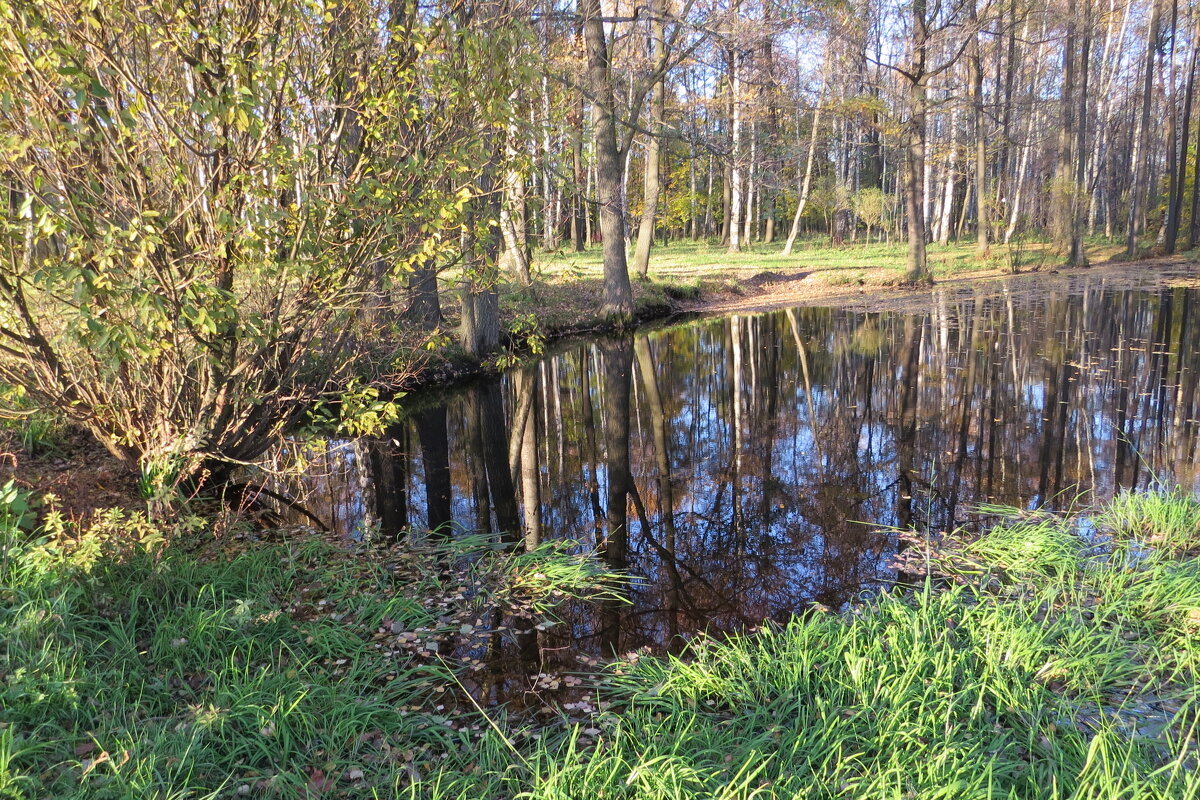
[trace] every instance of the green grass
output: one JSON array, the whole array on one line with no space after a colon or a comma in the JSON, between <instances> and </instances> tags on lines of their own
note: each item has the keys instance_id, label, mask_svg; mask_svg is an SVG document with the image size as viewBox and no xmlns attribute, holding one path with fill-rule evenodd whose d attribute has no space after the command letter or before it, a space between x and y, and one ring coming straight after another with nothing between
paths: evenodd
<instances>
[{"instance_id":1,"label":"green grass","mask_svg":"<svg viewBox=\"0 0 1200 800\"><path fill-rule=\"evenodd\" d=\"M906 243L857 242L833 249L825 236L798 241L790 257L781 256L782 241L768 245L757 243L732 256L714 241L677 240L654 249L646 281L633 277L634 315L638 320L664 316L681 300L701 302L708 298L755 293L753 278L760 273L781 272L802 276L805 283L796 290L817 295L826 290L893 287L904 283ZM505 367L536 354L544 340L606 328L610 322L599 313L604 304L602 252L598 245L578 254L566 246L554 252L535 252L531 285L523 286L502 275L498 289L504 351L489 361L491 366ZM1045 240L1022 239L1010 245L995 244L989 257L980 260L972 242L928 246L928 260L935 280L1024 271L1048 269L1061 262ZM451 269L441 275L443 311L447 318L440 337L429 343L424 334L399 323L393 330L394 342L400 344L399 372L404 373L414 352L421 350L419 361L436 376L473 370L475 360L463 357L448 335L458 323L460 310L457 297L458 271ZM1109 260L1121 248L1102 238L1092 237L1085 243L1093 264Z\"/></svg>"},{"instance_id":2,"label":"green grass","mask_svg":"<svg viewBox=\"0 0 1200 800\"><path fill-rule=\"evenodd\" d=\"M0 551L0 797L237 797L238 786L254 797L661 798L1188 798L1199 796L1198 757L1200 630L1199 504L1189 496L1166 493L1123 496L1086 517L1073 519L1004 509L1004 519L984 535L909 536L901 559L916 588L882 594L846 614L818 612L726 640L696 639L681 658L625 657L587 676L589 708L571 705L535 723L465 703L443 666L413 650L388 655L373 647L378 629L457 628L462 600L445 592L431 563L396 552L370 560L313 540L198 555L173 546L160 551L143 525L143 545L79 544L64 548L9 532ZM554 559L510 586L583 585L597 575Z\"/></svg>"},{"instance_id":3,"label":"green grass","mask_svg":"<svg viewBox=\"0 0 1200 800\"><path fill-rule=\"evenodd\" d=\"M465 656L444 662L435 652L445 645L476 653L491 635L477 625L493 609L520 606L533 615L547 612L552 592L589 586L599 578L593 565L557 550L517 557L500 553L476 539L425 548L351 550L305 535L288 542L242 542L227 551L193 532L164 547L161 532L143 519L112 512L83 534L54 521L54 535L30 536L5 523L0 534L0 798L132 798L390 796L409 784L412 775L437 773L443 754L497 746L460 708L450 667L467 676L483 665Z\"/></svg>"},{"instance_id":4,"label":"green grass","mask_svg":"<svg viewBox=\"0 0 1200 800\"><path fill-rule=\"evenodd\" d=\"M35 407L22 388L0 383L0 402L10 413L0 418L0 438L7 439L25 454L33 456L55 451L61 443L68 429L67 423L58 416Z\"/></svg>"},{"instance_id":5,"label":"green grass","mask_svg":"<svg viewBox=\"0 0 1200 800\"><path fill-rule=\"evenodd\" d=\"M906 245L903 241L851 243L839 248L830 247L827 237L798 240L790 256L780 256L783 243L755 244L741 253L730 255L725 248L714 242L682 240L654 248L648 276L661 282L746 278L763 271L808 270L815 281L837 286L862 281L869 285L885 286L901 281L905 270ZM973 240L944 246L934 243L928 245L928 259L935 278L945 279L987 270L1008 271L1014 263L1021 269L1046 267L1058 263L1045 241L1019 241L1011 245L995 244L989 259L978 259ZM583 253L567 251L541 255L538 265L544 277L565 281L588 279L599 275L602 263L600 249L594 247ZM1119 248L1102 239L1091 239L1087 244L1090 258L1097 262L1109 259Z\"/></svg>"}]
</instances>

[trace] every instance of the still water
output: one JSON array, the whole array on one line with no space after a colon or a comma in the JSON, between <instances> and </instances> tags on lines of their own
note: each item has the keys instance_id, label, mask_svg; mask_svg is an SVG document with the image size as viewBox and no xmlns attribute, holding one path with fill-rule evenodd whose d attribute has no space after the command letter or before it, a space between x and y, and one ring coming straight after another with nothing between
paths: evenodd
<instances>
[{"instance_id":1,"label":"still water","mask_svg":"<svg viewBox=\"0 0 1200 800\"><path fill-rule=\"evenodd\" d=\"M628 608L573 609L572 644L597 653L666 645L699 630L734 630L785 617L818 603L834 609L895 577L888 565L898 543L887 527L945 530L974 521L979 502L1065 509L1159 482L1197 490L1199 320L1196 289L1125 290L1086 277L1061 290L1031 294L999 288L984 296L941 295L919 313L875 313L812 307L694 321L626 337L574 343L495 381L409 398L405 420L382 439L332 442L319 452L303 485L303 503L332 529L351 534L446 526L453 531L505 531L524 541L569 537L642 579Z\"/></svg>"}]
</instances>

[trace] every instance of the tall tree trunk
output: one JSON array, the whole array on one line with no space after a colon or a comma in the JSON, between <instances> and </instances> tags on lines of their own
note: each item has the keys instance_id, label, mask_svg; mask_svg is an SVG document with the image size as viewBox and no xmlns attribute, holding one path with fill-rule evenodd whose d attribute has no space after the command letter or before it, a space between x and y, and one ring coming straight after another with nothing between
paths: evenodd
<instances>
[{"instance_id":1,"label":"tall tree trunk","mask_svg":"<svg viewBox=\"0 0 1200 800\"><path fill-rule=\"evenodd\" d=\"M1053 189L1053 230L1056 249L1069 259L1072 248L1072 238L1074 229L1072 217L1074 187L1075 103L1075 79L1077 36L1077 6L1075 0L1068 0L1066 20L1067 29L1062 52L1062 80L1060 92L1060 124L1058 128L1058 150Z\"/></svg>"},{"instance_id":2,"label":"tall tree trunk","mask_svg":"<svg viewBox=\"0 0 1200 800\"><path fill-rule=\"evenodd\" d=\"M1149 141L1150 115L1152 103L1153 85L1160 19L1160 0L1151 0L1151 12L1144 64L1144 77L1137 147L1139 154L1133 166L1133 180L1130 192L1126 249L1126 256L1133 259L1137 254L1137 238L1141 216L1148 201Z\"/></svg>"},{"instance_id":3,"label":"tall tree trunk","mask_svg":"<svg viewBox=\"0 0 1200 800\"><path fill-rule=\"evenodd\" d=\"M790 255L799 231L800 222L809 198L818 133L822 108L822 97L819 89L817 102L815 107L807 154L804 176L800 186L797 208L792 220L791 228L781 255Z\"/></svg>"},{"instance_id":4,"label":"tall tree trunk","mask_svg":"<svg viewBox=\"0 0 1200 800\"><path fill-rule=\"evenodd\" d=\"M541 170L543 193L543 249L550 253L558 248L558 228L560 203L556 202L556 196L562 196L557 192L551 165L553 161L551 138L552 129L550 104L549 77L544 73L541 82L542 147L543 161Z\"/></svg>"},{"instance_id":5,"label":"tall tree trunk","mask_svg":"<svg viewBox=\"0 0 1200 800\"><path fill-rule=\"evenodd\" d=\"M1194 160L1190 217L1188 228L1187 245L1188 249L1193 249L1200 240L1200 152ZM1193 47L1200 47L1200 22L1198 28L1197 38L1194 43Z\"/></svg>"},{"instance_id":6,"label":"tall tree trunk","mask_svg":"<svg viewBox=\"0 0 1200 800\"><path fill-rule=\"evenodd\" d=\"M722 212L721 245L728 245L730 241L730 232L732 213L732 168L730 164L725 164L723 171L722 198Z\"/></svg>"},{"instance_id":7,"label":"tall tree trunk","mask_svg":"<svg viewBox=\"0 0 1200 800\"><path fill-rule=\"evenodd\" d=\"M617 141L614 95L610 75L610 65L599 0L579 0L580 13L584 20L584 34L587 47L588 79L592 97L592 108L597 159L597 183L603 251L604 297L601 314L619 324L628 324L632 321L634 308L624 243L625 226L622 199L623 167Z\"/></svg>"},{"instance_id":8,"label":"tall tree trunk","mask_svg":"<svg viewBox=\"0 0 1200 800\"><path fill-rule=\"evenodd\" d=\"M437 267L434 260L426 258L418 261L409 277L408 286L410 297L410 305L404 316L424 330L432 330L442 323L442 316L438 286Z\"/></svg>"},{"instance_id":9,"label":"tall tree trunk","mask_svg":"<svg viewBox=\"0 0 1200 800\"><path fill-rule=\"evenodd\" d=\"M506 166L503 183L503 198L501 203L499 220L502 239L502 247L500 255L500 267L523 285L529 285L531 281L530 265L531 261L526 180L524 175L517 167L520 133L514 122L507 130L505 149Z\"/></svg>"},{"instance_id":10,"label":"tall tree trunk","mask_svg":"<svg viewBox=\"0 0 1200 800\"><path fill-rule=\"evenodd\" d=\"M695 240L699 238L699 209L697 199L697 179L696 160L697 156L694 142L689 144L689 158L688 162L689 176L689 194L688 198L689 206L688 220L685 232L685 237Z\"/></svg>"},{"instance_id":11,"label":"tall tree trunk","mask_svg":"<svg viewBox=\"0 0 1200 800\"><path fill-rule=\"evenodd\" d=\"M1174 254L1176 245L1177 226L1170 217L1176 188L1178 159L1177 155L1177 117L1178 113L1175 71L1175 55L1178 27L1178 0L1172 0L1169 28L1170 32L1170 51L1166 58L1168 69L1166 100L1167 110L1164 137L1167 159L1166 167L1168 184L1167 199L1167 213L1160 234L1164 254Z\"/></svg>"},{"instance_id":12,"label":"tall tree trunk","mask_svg":"<svg viewBox=\"0 0 1200 800\"><path fill-rule=\"evenodd\" d=\"M991 196L987 188L987 151L984 106L982 37L983 33L980 28L973 33L972 49L969 60L970 74L970 91L972 103L972 123L974 138L975 203L977 237L976 250L977 257L986 258L990 251L990 224L989 201ZM978 27L977 2L973 2L972 11L973 22Z\"/></svg>"},{"instance_id":13,"label":"tall tree trunk","mask_svg":"<svg viewBox=\"0 0 1200 800\"><path fill-rule=\"evenodd\" d=\"M729 189L730 194L729 217L729 243L728 252L732 254L740 252L742 231L741 227L743 194L743 166L741 162L742 136L741 68L740 70L741 54L735 50L731 57L731 155Z\"/></svg>"},{"instance_id":14,"label":"tall tree trunk","mask_svg":"<svg viewBox=\"0 0 1200 800\"><path fill-rule=\"evenodd\" d=\"M461 294L462 316L459 334L460 344L467 354L479 358L495 349L499 344L498 266L501 243L490 222L499 218L500 206L494 175L500 157L499 148L494 148L491 158L482 170L478 183L478 195L471 200L462 236L465 267L462 281Z\"/></svg>"},{"instance_id":15,"label":"tall tree trunk","mask_svg":"<svg viewBox=\"0 0 1200 800\"><path fill-rule=\"evenodd\" d=\"M1197 24L1188 61L1181 134L1177 164L1177 169L1173 171L1173 190L1171 194L1167 225L1167 235L1168 253L1174 252L1178 235L1183 203L1184 190L1186 179L1195 75L1197 62L1197 55L1200 50L1200 15L1197 15ZM1192 246L1191 233L1189 229L1189 250Z\"/></svg>"},{"instance_id":16,"label":"tall tree trunk","mask_svg":"<svg viewBox=\"0 0 1200 800\"><path fill-rule=\"evenodd\" d=\"M907 187L906 202L908 245L905 279L910 282L926 282L931 280L927 260L926 236L925 171L926 124L928 100L925 70L926 66L928 33L926 13L927 9L926 0L914 0L912 8L912 63L905 77L908 87L910 107L910 117L905 126L905 141L907 164Z\"/></svg>"},{"instance_id":17,"label":"tall tree trunk","mask_svg":"<svg viewBox=\"0 0 1200 800\"><path fill-rule=\"evenodd\" d=\"M750 151L746 171L746 197L744 205L744 220L742 242L746 245L750 245L753 241L756 234L757 218L756 198L757 146L756 122L751 121L749 128Z\"/></svg>"},{"instance_id":18,"label":"tall tree trunk","mask_svg":"<svg viewBox=\"0 0 1200 800\"><path fill-rule=\"evenodd\" d=\"M581 95L576 118L572 127L572 161L574 180L572 199L571 235L574 252L585 252L587 245L588 219L589 213L588 209L587 172L583 157L584 124L583 107L583 99Z\"/></svg>"},{"instance_id":19,"label":"tall tree trunk","mask_svg":"<svg viewBox=\"0 0 1200 800\"><path fill-rule=\"evenodd\" d=\"M1079 59L1078 78L1079 86L1078 109L1075 120L1076 130L1075 152L1077 161L1074 172L1075 182L1072 193L1071 220L1071 239L1067 265L1073 267L1086 267L1088 263L1083 238L1085 210L1088 206L1087 155L1086 145L1090 64L1090 54L1092 39L1092 0L1084 0L1086 8L1083 18L1084 27Z\"/></svg>"},{"instance_id":20,"label":"tall tree trunk","mask_svg":"<svg viewBox=\"0 0 1200 800\"><path fill-rule=\"evenodd\" d=\"M955 162L958 149L958 142L957 107L951 108L950 119L949 148L946 155L944 185L943 194L935 222L934 237L940 245L947 246L950 238L957 174L955 167Z\"/></svg>"},{"instance_id":21,"label":"tall tree trunk","mask_svg":"<svg viewBox=\"0 0 1200 800\"><path fill-rule=\"evenodd\" d=\"M641 278L647 277L651 249L655 233L655 221L661 188L660 177L660 153L664 136L666 63L667 58L663 19L665 0L651 0L651 46L654 68L660 75L653 88L650 109L650 133L647 143L644 173L643 208L634 255L633 267Z\"/></svg>"},{"instance_id":22,"label":"tall tree trunk","mask_svg":"<svg viewBox=\"0 0 1200 800\"><path fill-rule=\"evenodd\" d=\"M1059 153L1055 184L1055 239L1068 267L1086 266L1087 262L1082 240L1086 187L1086 168L1087 96L1091 34L1091 0L1084 0L1085 7L1081 15L1074 0L1068 0L1068 26L1063 48L1063 79L1061 91L1062 116L1059 137Z\"/></svg>"}]
</instances>

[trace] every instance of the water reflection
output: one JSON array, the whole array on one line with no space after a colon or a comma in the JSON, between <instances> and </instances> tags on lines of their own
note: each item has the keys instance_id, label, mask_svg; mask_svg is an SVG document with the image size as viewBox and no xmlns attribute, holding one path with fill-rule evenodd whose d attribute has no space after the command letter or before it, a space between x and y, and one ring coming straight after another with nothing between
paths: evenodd
<instances>
[{"instance_id":1,"label":"water reflection","mask_svg":"<svg viewBox=\"0 0 1200 800\"><path fill-rule=\"evenodd\" d=\"M1197 351L1196 290L1115 291L1098 283L1035 298L1003 292L984 298L944 296L925 314L867 313L814 307L701 321L625 338L575 344L529 368L422 403L383 441L333 442L307 483L307 506L340 531L368 526L394 536L409 526L496 532L514 542L563 537L580 540L612 564L644 577L632 607L580 607L573 616L574 638L596 653L664 643L698 629L734 629L789 615L811 603L840 608L860 590L892 577L886 566L897 544L875 526L950 528L970 519L972 505L982 501L1059 509L1160 478L1196 489Z\"/></svg>"}]
</instances>

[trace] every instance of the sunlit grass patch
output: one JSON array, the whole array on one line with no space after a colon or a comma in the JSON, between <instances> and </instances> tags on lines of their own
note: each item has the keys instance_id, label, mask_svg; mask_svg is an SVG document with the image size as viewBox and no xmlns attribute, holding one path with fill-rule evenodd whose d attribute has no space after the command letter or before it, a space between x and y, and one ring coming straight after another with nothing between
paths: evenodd
<instances>
[{"instance_id":1,"label":"sunlit grass patch","mask_svg":"<svg viewBox=\"0 0 1200 800\"><path fill-rule=\"evenodd\" d=\"M1146 545L1161 553L1174 554L1195 553L1200 546L1200 501L1179 491L1151 491L1147 492L1123 492L1113 499L1096 518L1096 526L1119 540L1133 540Z\"/></svg>"},{"instance_id":2,"label":"sunlit grass patch","mask_svg":"<svg viewBox=\"0 0 1200 800\"><path fill-rule=\"evenodd\" d=\"M631 653L577 679L593 687L589 702L528 718L477 706L461 692L470 662L439 658L441 640L468 649L479 605L503 600L483 587L504 585L524 614L549 613L557 592L583 593L603 576L589 562L558 553L466 558L478 581L444 569L449 554L435 546L406 555L351 552L312 538L226 552L142 545L82 561L10 529L0 550L0 789L10 797L157 797L754 798L1190 798L1198 796L1200 569L1189 554L1197 503L1186 495L1121 497L1086 519L989 508L1002 519L981 535L909 536L902 558L907 586L876 595L843 615L819 610L726 639L696 638L678 658Z\"/></svg>"},{"instance_id":3,"label":"sunlit grass patch","mask_svg":"<svg viewBox=\"0 0 1200 800\"><path fill-rule=\"evenodd\" d=\"M555 547L517 556L482 538L353 549L305 535L223 548L202 538L125 542L113 527L76 536L31 535L10 524L0 529L0 797L319 797L384 795L438 769L447 753L489 748L476 719L464 717L455 674L480 671L494 613L520 613L540 621L562 598L595 591L605 577L594 561Z\"/></svg>"},{"instance_id":4,"label":"sunlit grass patch","mask_svg":"<svg viewBox=\"0 0 1200 800\"><path fill-rule=\"evenodd\" d=\"M911 562L933 568L912 590L886 593L845 615L814 614L723 642L700 641L679 659L642 658L610 668L608 689L620 702L592 724L593 737L576 728L567 743L545 744L536 751L539 776L530 797L848 797L1189 798L1197 794L1197 686L1187 638L1197 572L1194 562L1164 557L1128 562L1079 532L1073 519L1023 514L977 537L956 536L922 550L914 539ZM581 739L588 743L588 758L574 759Z\"/></svg>"},{"instance_id":5,"label":"sunlit grass patch","mask_svg":"<svg viewBox=\"0 0 1200 800\"><path fill-rule=\"evenodd\" d=\"M783 242L753 243L734 255L715 241L674 240L666 246L653 248L648 275L661 281L743 279L764 271L808 271L812 282L837 286L859 283L885 287L904 278L908 245L901 239L884 242L858 240L834 248L826 235L798 239L790 256L781 255ZM1048 241L1015 241L1011 244L994 243L986 257L979 256L973 239L942 245L934 242L928 245L928 263L935 278L947 279L990 270L1008 272L1015 266L1019 269L1046 268L1061 262ZM597 278L603 268L599 246L579 253L568 250L539 254L536 262L543 280L568 283ZM1100 238L1088 242L1089 259L1095 263L1106 261L1121 248Z\"/></svg>"}]
</instances>

